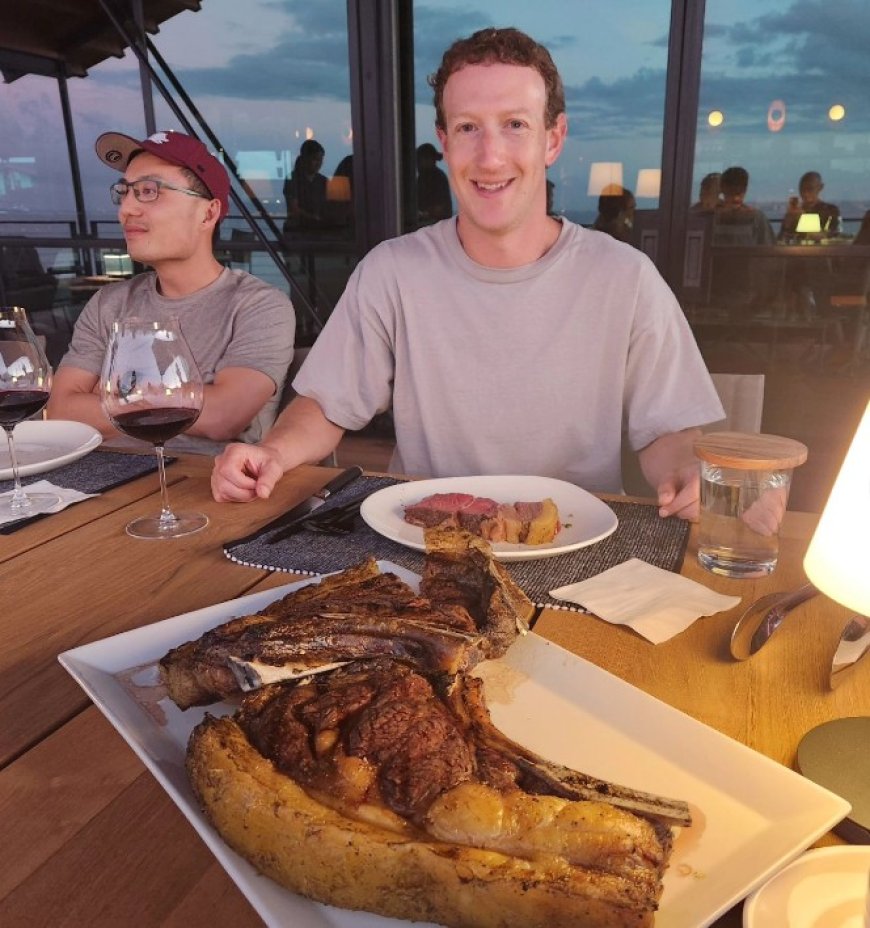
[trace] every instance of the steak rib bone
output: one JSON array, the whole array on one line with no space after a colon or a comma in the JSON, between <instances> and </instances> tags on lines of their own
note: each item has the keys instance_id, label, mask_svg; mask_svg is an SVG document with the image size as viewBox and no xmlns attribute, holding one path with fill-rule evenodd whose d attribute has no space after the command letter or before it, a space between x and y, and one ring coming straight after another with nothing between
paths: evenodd
<instances>
[{"instance_id":1,"label":"steak rib bone","mask_svg":"<svg viewBox=\"0 0 870 928\"><path fill-rule=\"evenodd\" d=\"M456 679L446 695L447 701L455 715L471 729L479 742L512 761L522 773L522 787L529 792L540 792L568 799L606 801L617 807L665 825L691 825L691 814L687 803L615 784L549 761L510 739L493 724L484 700L482 680L464 676Z\"/></svg>"}]
</instances>

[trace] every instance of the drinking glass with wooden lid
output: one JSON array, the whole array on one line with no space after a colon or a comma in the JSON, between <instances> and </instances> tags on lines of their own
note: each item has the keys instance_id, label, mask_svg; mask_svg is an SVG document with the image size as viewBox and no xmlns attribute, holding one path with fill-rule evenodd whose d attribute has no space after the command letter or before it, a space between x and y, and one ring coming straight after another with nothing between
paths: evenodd
<instances>
[{"instance_id":1,"label":"drinking glass with wooden lid","mask_svg":"<svg viewBox=\"0 0 870 928\"><path fill-rule=\"evenodd\" d=\"M787 505L793 470L807 459L807 447L791 438L765 434L729 432L713 432L700 437L693 446L700 463L700 517L698 559L702 566L714 573L735 578L759 577L772 573L777 563L779 547L778 534Z\"/></svg>"}]
</instances>

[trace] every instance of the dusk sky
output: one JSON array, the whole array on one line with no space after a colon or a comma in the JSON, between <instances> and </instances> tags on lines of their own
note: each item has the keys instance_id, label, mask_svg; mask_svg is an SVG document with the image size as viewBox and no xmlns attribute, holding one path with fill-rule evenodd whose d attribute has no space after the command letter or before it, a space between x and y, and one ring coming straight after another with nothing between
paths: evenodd
<instances>
[{"instance_id":1,"label":"dusk sky","mask_svg":"<svg viewBox=\"0 0 870 928\"><path fill-rule=\"evenodd\" d=\"M806 169L819 169L826 179L825 196L836 202L870 205L870 106L865 89L870 83L870 3L857 0L708 0L695 176L742 163L751 173L750 198L765 204L773 215ZM325 174L351 150L345 0L250 0L204 0L201 13L184 12L166 23L154 40L230 152L244 167L267 174L291 163L308 129L326 147ZM592 202L585 191L592 161L622 162L626 186L633 187L640 168L659 167L670 3L665 0L495 0L465 4L428 0L415 4L417 141L433 140L431 93L424 81L451 40L486 25L517 25L549 47L566 83L570 137L563 157L552 170L558 209L586 211ZM87 79L69 81L82 168L93 214L112 213L102 192L113 177L92 155L92 141L102 130L119 129L138 136L143 130L135 59L129 55L94 68ZM0 141L0 158L36 156L36 175L52 179L61 191L52 204L65 207L65 149L54 82L28 76L0 89L0 118L7 129ZM784 102L785 121L776 133L768 127L768 112L776 100ZM725 124L713 131L705 122L708 111L722 110ZM163 103L157 105L160 128L178 126ZM827 117L833 103L845 106L846 118L836 124Z\"/></svg>"}]
</instances>

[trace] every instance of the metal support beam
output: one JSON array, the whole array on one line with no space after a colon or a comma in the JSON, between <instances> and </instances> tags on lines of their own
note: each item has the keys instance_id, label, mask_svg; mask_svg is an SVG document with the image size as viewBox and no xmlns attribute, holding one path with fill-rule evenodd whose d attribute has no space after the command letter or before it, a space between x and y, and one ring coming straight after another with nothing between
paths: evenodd
<instances>
[{"instance_id":1,"label":"metal support beam","mask_svg":"<svg viewBox=\"0 0 870 928\"><path fill-rule=\"evenodd\" d=\"M355 215L364 219L358 223L358 243L363 254L383 240L397 236L402 230L401 206L400 99L397 59L398 33L396 0L348 0L348 23L351 103L354 144L354 195Z\"/></svg>"},{"instance_id":2,"label":"metal support beam","mask_svg":"<svg viewBox=\"0 0 870 928\"><path fill-rule=\"evenodd\" d=\"M139 62L140 85L143 103L146 132L149 136L157 132L152 87L148 71L140 57ZM137 39L147 62L147 45L148 39L145 27L145 20L142 0L132 0L134 18L137 30Z\"/></svg>"},{"instance_id":3,"label":"metal support beam","mask_svg":"<svg viewBox=\"0 0 870 928\"><path fill-rule=\"evenodd\" d=\"M679 294L682 287L688 211L692 194L692 183L701 69L702 46L705 12L705 0L673 0L670 27L662 158L662 178L660 194L660 219L658 267L671 287Z\"/></svg>"},{"instance_id":4,"label":"metal support beam","mask_svg":"<svg viewBox=\"0 0 870 928\"><path fill-rule=\"evenodd\" d=\"M66 74L61 64L57 80L66 139L74 197L76 207L77 227L76 238L82 238L88 235L88 223L74 128L69 99ZM89 249L78 249L79 258L78 262L85 274L94 274L93 254Z\"/></svg>"}]
</instances>

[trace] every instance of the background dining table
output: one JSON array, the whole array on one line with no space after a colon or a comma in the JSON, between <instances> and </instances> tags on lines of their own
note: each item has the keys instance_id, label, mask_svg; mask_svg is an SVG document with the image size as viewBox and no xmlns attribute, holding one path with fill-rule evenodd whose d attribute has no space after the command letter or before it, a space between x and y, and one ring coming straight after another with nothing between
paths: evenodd
<instances>
[{"instance_id":1,"label":"background dining table","mask_svg":"<svg viewBox=\"0 0 870 928\"><path fill-rule=\"evenodd\" d=\"M139 541L124 534L128 520L159 508L156 475L142 477L0 538L0 822L0 926L209 926L215 928L261 925L260 919L158 783L56 659L60 652L162 619L293 581L293 576L231 563L223 554L222 542L250 533L324 484L334 469L304 466L285 476L270 499L244 505L216 504L209 493L210 458L184 454L167 470L172 506L206 511L211 524L198 534L171 541ZM714 589L743 597L742 605L693 623L687 630L657 647L632 632L584 614L545 609L534 631L648 693L784 765L793 767L798 742L810 729L827 720L870 713L870 665L856 668L847 682L831 692L827 683L833 647L849 613L822 595L803 605L753 659L739 664L729 657L729 634L742 608L765 593L795 588L805 582L801 561L818 517L790 511L782 528L780 565L770 578L736 581L707 574L696 564L693 528L681 573ZM741 925L739 904L715 923L720 928ZM818 845L843 843L830 833Z\"/></svg>"}]
</instances>

